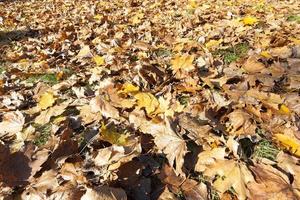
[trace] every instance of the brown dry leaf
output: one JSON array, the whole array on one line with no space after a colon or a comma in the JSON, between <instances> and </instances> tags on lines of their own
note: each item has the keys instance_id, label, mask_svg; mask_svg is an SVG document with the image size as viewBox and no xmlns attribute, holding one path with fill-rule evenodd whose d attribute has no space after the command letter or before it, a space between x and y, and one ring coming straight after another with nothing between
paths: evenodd
<instances>
[{"instance_id":1,"label":"brown dry leaf","mask_svg":"<svg viewBox=\"0 0 300 200\"><path fill-rule=\"evenodd\" d=\"M106 186L99 186L101 187L93 188L87 188L86 192L85 193L81 198L80 200L127 200L127 196L124 190L120 188L114 188Z\"/></svg>"},{"instance_id":2,"label":"brown dry leaf","mask_svg":"<svg viewBox=\"0 0 300 200\"><path fill-rule=\"evenodd\" d=\"M294 200L298 199L296 195L294 193L292 187L289 183L289 180L287 176L282 173L271 166L262 164L256 164L255 166L251 167L250 168L253 174L254 174L255 180L257 182L252 182L248 184L248 186L250 193L252 199L269 200Z\"/></svg>"},{"instance_id":3,"label":"brown dry leaf","mask_svg":"<svg viewBox=\"0 0 300 200\"><path fill-rule=\"evenodd\" d=\"M222 195L224 193L232 187L236 193L238 199L245 200L249 194L247 187L248 183L254 181L253 177L251 173L244 164L240 163L235 162L237 161L231 160L218 160L217 162L212 165L207 166L207 168L204 172L205 177L206 176L213 177L217 175L220 176L214 181L213 185L216 190Z\"/></svg>"},{"instance_id":4,"label":"brown dry leaf","mask_svg":"<svg viewBox=\"0 0 300 200\"><path fill-rule=\"evenodd\" d=\"M84 124L89 124L95 121L98 121L102 119L102 116L98 113L93 112L93 111L90 105L84 105L78 108L80 110L80 114L79 114Z\"/></svg>"},{"instance_id":5,"label":"brown dry leaf","mask_svg":"<svg viewBox=\"0 0 300 200\"><path fill-rule=\"evenodd\" d=\"M154 141L158 148L160 150L164 152L171 166L175 163L176 163L176 172L180 174L183 174L182 167L184 163L184 156L187 152L186 142L173 131L170 128L169 131L164 133L161 133L158 135L153 136L155 137Z\"/></svg>"},{"instance_id":6,"label":"brown dry leaf","mask_svg":"<svg viewBox=\"0 0 300 200\"><path fill-rule=\"evenodd\" d=\"M22 199L39 199L37 200L47 199L48 197L47 191L52 191L54 194L56 190L59 189L59 184L56 175L57 175L56 171L52 170L48 170L50 171L45 171L42 175L34 180L30 187L25 190L22 194Z\"/></svg>"},{"instance_id":7,"label":"brown dry leaf","mask_svg":"<svg viewBox=\"0 0 300 200\"><path fill-rule=\"evenodd\" d=\"M100 167L109 165L108 170L114 170L116 169L123 163L129 162L132 158L138 156L141 152L141 148L140 144L139 139L132 139L127 142L127 146L123 146L113 145L109 147L98 150L98 152L94 160L96 166Z\"/></svg>"},{"instance_id":8,"label":"brown dry leaf","mask_svg":"<svg viewBox=\"0 0 300 200\"><path fill-rule=\"evenodd\" d=\"M227 130L230 134L235 135L253 135L255 134L256 126L254 123L254 121L249 114L241 110L235 110L227 116L230 119L228 120L230 121L226 122Z\"/></svg>"},{"instance_id":9,"label":"brown dry leaf","mask_svg":"<svg viewBox=\"0 0 300 200\"><path fill-rule=\"evenodd\" d=\"M208 196L207 188L205 184L203 183L199 183L196 181L191 179L187 179L181 176L176 174L173 168L166 164L162 167L161 174L160 172L159 177L163 183L167 184L168 188L174 193L176 194L177 193L182 192L186 200L191 200L197 199L202 200L206 200Z\"/></svg>"},{"instance_id":10,"label":"brown dry leaf","mask_svg":"<svg viewBox=\"0 0 300 200\"><path fill-rule=\"evenodd\" d=\"M294 180L292 184L295 194L300 198L300 172L299 159L296 159L296 158L282 152L280 152L277 156L276 160L278 163L277 165L284 170L289 173L293 175Z\"/></svg>"},{"instance_id":11,"label":"brown dry leaf","mask_svg":"<svg viewBox=\"0 0 300 200\"><path fill-rule=\"evenodd\" d=\"M77 168L79 167L75 164L71 163L64 163L61 168L60 170L60 174L63 179L70 182L75 185L78 184L83 184L87 182L86 179L86 177L84 176L81 168Z\"/></svg>"},{"instance_id":12,"label":"brown dry leaf","mask_svg":"<svg viewBox=\"0 0 300 200\"><path fill-rule=\"evenodd\" d=\"M168 120L162 121L157 123L151 120L146 119L144 114L139 111L133 111L129 116L129 122L133 124L135 128L136 128L145 133L150 134L154 137L154 141L157 146L159 150L166 154L166 156L171 166L176 162L176 173L183 174L182 168L184 161L184 156L187 152L187 149L185 141L173 131Z\"/></svg>"},{"instance_id":13,"label":"brown dry leaf","mask_svg":"<svg viewBox=\"0 0 300 200\"><path fill-rule=\"evenodd\" d=\"M242 67L248 72L251 73L259 73L266 68L263 63L259 62L256 57L249 57L245 63L244 63Z\"/></svg>"},{"instance_id":14,"label":"brown dry leaf","mask_svg":"<svg viewBox=\"0 0 300 200\"><path fill-rule=\"evenodd\" d=\"M29 165L31 168L31 175L29 179L34 179L33 176L43 167L41 167L43 163L47 160L50 153L50 151L46 149L42 149L36 152L31 156L32 158L31 163L30 161Z\"/></svg>"},{"instance_id":15,"label":"brown dry leaf","mask_svg":"<svg viewBox=\"0 0 300 200\"><path fill-rule=\"evenodd\" d=\"M208 165L210 165L214 164L218 161L220 160L224 160L225 155L226 157L226 151L225 153L226 148L220 147L204 151L199 154L197 162L195 166L195 171L201 172L205 171Z\"/></svg>"},{"instance_id":16,"label":"brown dry leaf","mask_svg":"<svg viewBox=\"0 0 300 200\"><path fill-rule=\"evenodd\" d=\"M93 99L92 99L90 103L91 109L94 112L100 112L104 117L118 119L119 117L119 112L115 107L111 106L109 102L108 102L101 97L99 96L97 96Z\"/></svg>"},{"instance_id":17,"label":"brown dry leaf","mask_svg":"<svg viewBox=\"0 0 300 200\"><path fill-rule=\"evenodd\" d=\"M166 186L160 195L157 200L178 200L178 199L174 194L169 191L168 187L167 188Z\"/></svg>"},{"instance_id":18,"label":"brown dry leaf","mask_svg":"<svg viewBox=\"0 0 300 200\"><path fill-rule=\"evenodd\" d=\"M188 131L188 137L192 139L199 145L206 145L204 144L210 142L214 141L214 139L213 134L210 133L212 129L211 126L207 125L204 125L200 124L200 122L195 119L197 118L193 118L187 115L180 115L178 118L180 127Z\"/></svg>"},{"instance_id":19,"label":"brown dry leaf","mask_svg":"<svg viewBox=\"0 0 300 200\"><path fill-rule=\"evenodd\" d=\"M279 95L274 93L270 93L264 92L254 89L251 89L247 91L245 95L256 99L261 101L265 106L272 109L277 110L279 109L279 105L284 103L284 99Z\"/></svg>"},{"instance_id":20,"label":"brown dry leaf","mask_svg":"<svg viewBox=\"0 0 300 200\"><path fill-rule=\"evenodd\" d=\"M191 179L187 179L181 186L182 191L183 191L184 196L186 200L196 200L194 199L201 200L208 200L208 194L207 187L203 182L199 183L196 181Z\"/></svg>"},{"instance_id":21,"label":"brown dry leaf","mask_svg":"<svg viewBox=\"0 0 300 200\"><path fill-rule=\"evenodd\" d=\"M25 123L25 118L21 112L20 111L16 111L14 112L8 112L3 115L2 123L1 121L0 124L0 138L8 134L9 135L13 135L21 131L22 131L24 123Z\"/></svg>"},{"instance_id":22,"label":"brown dry leaf","mask_svg":"<svg viewBox=\"0 0 300 200\"><path fill-rule=\"evenodd\" d=\"M285 47L280 47L274 48L270 50L270 54L274 57L284 58L288 58L291 57L292 53L292 49L287 46L283 46Z\"/></svg>"},{"instance_id":23,"label":"brown dry leaf","mask_svg":"<svg viewBox=\"0 0 300 200\"><path fill-rule=\"evenodd\" d=\"M50 122L51 117L53 117L61 115L69 105L70 104L72 100L68 100L58 105L57 105L41 112L35 119L35 123L40 124L42 125L47 123Z\"/></svg>"}]
</instances>

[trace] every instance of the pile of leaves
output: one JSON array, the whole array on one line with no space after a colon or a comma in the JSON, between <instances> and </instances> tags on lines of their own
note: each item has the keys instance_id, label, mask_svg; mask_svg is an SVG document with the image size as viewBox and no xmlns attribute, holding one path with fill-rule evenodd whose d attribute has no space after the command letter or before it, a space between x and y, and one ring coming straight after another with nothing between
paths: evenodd
<instances>
[{"instance_id":1,"label":"pile of leaves","mask_svg":"<svg viewBox=\"0 0 300 200\"><path fill-rule=\"evenodd\" d=\"M300 199L300 37L300 2L291 0L276 1L272 0L127 0L100 0L41 0L5 1L0 2L0 191L1 199L112 199L159 200L182 199L190 200L245 199L265 200L274 199Z\"/></svg>"}]
</instances>

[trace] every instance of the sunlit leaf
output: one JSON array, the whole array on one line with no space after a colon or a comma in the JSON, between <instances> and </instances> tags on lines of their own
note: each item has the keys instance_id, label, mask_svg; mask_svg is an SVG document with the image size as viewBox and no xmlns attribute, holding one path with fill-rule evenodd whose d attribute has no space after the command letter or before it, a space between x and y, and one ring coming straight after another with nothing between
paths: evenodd
<instances>
[{"instance_id":1,"label":"sunlit leaf","mask_svg":"<svg viewBox=\"0 0 300 200\"><path fill-rule=\"evenodd\" d=\"M245 25L253 25L258 22L258 19L254 17L250 16L247 16L243 18L242 21L244 24Z\"/></svg>"},{"instance_id":2,"label":"sunlit leaf","mask_svg":"<svg viewBox=\"0 0 300 200\"><path fill-rule=\"evenodd\" d=\"M101 66L101 65L105 64L105 59L101 56L97 55L93 57L93 59L97 66Z\"/></svg>"},{"instance_id":3,"label":"sunlit leaf","mask_svg":"<svg viewBox=\"0 0 300 200\"><path fill-rule=\"evenodd\" d=\"M281 134L275 134L275 140L285 149L291 153L299 157L300 157L300 142L298 140L287 135Z\"/></svg>"},{"instance_id":4,"label":"sunlit leaf","mask_svg":"<svg viewBox=\"0 0 300 200\"><path fill-rule=\"evenodd\" d=\"M44 92L46 93L42 94L39 100L38 105L41 109L47 109L47 108L52 106L55 102L55 98L52 92Z\"/></svg>"},{"instance_id":5,"label":"sunlit leaf","mask_svg":"<svg viewBox=\"0 0 300 200\"><path fill-rule=\"evenodd\" d=\"M150 93L146 93L140 92L142 93L139 93L134 96L137 100L138 109L139 108L145 108L145 109L148 115L154 112L159 106L159 102L155 96Z\"/></svg>"},{"instance_id":6,"label":"sunlit leaf","mask_svg":"<svg viewBox=\"0 0 300 200\"><path fill-rule=\"evenodd\" d=\"M172 68L175 72L179 70L190 71L194 69L193 60L194 62L194 56L192 55L176 55L172 60L171 62Z\"/></svg>"}]
</instances>

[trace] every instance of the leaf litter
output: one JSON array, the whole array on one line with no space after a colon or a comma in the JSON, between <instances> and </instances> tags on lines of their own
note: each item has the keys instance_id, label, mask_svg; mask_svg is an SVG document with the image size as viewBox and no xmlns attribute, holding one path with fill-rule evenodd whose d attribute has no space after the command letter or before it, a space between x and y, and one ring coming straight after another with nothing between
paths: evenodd
<instances>
[{"instance_id":1,"label":"leaf litter","mask_svg":"<svg viewBox=\"0 0 300 200\"><path fill-rule=\"evenodd\" d=\"M170 199L204 200L229 199L300 199L300 168L299 164L300 150L300 69L300 44L299 1L278 1L212 0L154 1L147 0L115 1L34 0L30 1L0 1L0 197L6 199L135 199L139 200Z\"/></svg>"}]
</instances>

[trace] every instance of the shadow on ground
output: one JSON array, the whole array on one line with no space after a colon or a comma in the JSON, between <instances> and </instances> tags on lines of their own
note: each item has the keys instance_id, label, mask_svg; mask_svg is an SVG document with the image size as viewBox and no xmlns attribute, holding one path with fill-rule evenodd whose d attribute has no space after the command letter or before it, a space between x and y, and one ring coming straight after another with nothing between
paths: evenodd
<instances>
[{"instance_id":1,"label":"shadow on ground","mask_svg":"<svg viewBox=\"0 0 300 200\"><path fill-rule=\"evenodd\" d=\"M30 29L26 29L24 30L17 30L5 32L6 31L0 31L0 45L7 45L14 41L19 41L26 38L34 38L39 36L39 31L37 30Z\"/></svg>"}]
</instances>

